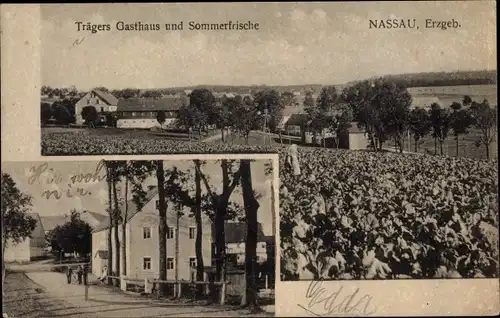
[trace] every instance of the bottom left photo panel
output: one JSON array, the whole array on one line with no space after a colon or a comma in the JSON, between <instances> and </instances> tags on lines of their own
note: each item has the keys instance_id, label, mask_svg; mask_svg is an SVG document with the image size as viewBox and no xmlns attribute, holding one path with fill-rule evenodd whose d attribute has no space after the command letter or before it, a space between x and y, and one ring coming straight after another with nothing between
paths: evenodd
<instances>
[{"instance_id":1,"label":"bottom left photo panel","mask_svg":"<svg viewBox=\"0 0 500 318\"><path fill-rule=\"evenodd\" d=\"M119 317L188 316L274 316L275 301L276 245L277 159L195 159L183 160L159 158L154 160L58 160L39 162L2 162L2 304L4 317Z\"/></svg>"}]
</instances>

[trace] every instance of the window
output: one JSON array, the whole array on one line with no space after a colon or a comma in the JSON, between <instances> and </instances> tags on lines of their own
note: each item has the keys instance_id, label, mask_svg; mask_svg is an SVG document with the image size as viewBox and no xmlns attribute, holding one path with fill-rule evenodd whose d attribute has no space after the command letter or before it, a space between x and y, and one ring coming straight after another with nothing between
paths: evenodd
<instances>
[{"instance_id":1,"label":"window","mask_svg":"<svg viewBox=\"0 0 500 318\"><path fill-rule=\"evenodd\" d=\"M170 257L168 257L167 260L167 270L173 270L174 268L174 258Z\"/></svg>"},{"instance_id":2,"label":"window","mask_svg":"<svg viewBox=\"0 0 500 318\"><path fill-rule=\"evenodd\" d=\"M149 227L143 227L143 238L146 239L150 239L151 237L151 228Z\"/></svg>"},{"instance_id":3,"label":"window","mask_svg":"<svg viewBox=\"0 0 500 318\"><path fill-rule=\"evenodd\" d=\"M159 200L156 200L155 205L157 210L159 210Z\"/></svg>"},{"instance_id":4,"label":"window","mask_svg":"<svg viewBox=\"0 0 500 318\"><path fill-rule=\"evenodd\" d=\"M99 104L100 102L100 100L98 99L96 99L96 104Z\"/></svg>"},{"instance_id":5,"label":"window","mask_svg":"<svg viewBox=\"0 0 500 318\"><path fill-rule=\"evenodd\" d=\"M173 239L174 237L174 228L172 227L168 227L167 230L167 239Z\"/></svg>"},{"instance_id":6,"label":"window","mask_svg":"<svg viewBox=\"0 0 500 318\"><path fill-rule=\"evenodd\" d=\"M101 107L101 112L104 112L104 107Z\"/></svg>"},{"instance_id":7,"label":"window","mask_svg":"<svg viewBox=\"0 0 500 318\"><path fill-rule=\"evenodd\" d=\"M151 257L143 257L143 270L151 270Z\"/></svg>"},{"instance_id":8,"label":"window","mask_svg":"<svg viewBox=\"0 0 500 318\"><path fill-rule=\"evenodd\" d=\"M265 249L266 248L266 244L264 243L262 243L261 246L261 248Z\"/></svg>"},{"instance_id":9,"label":"window","mask_svg":"<svg viewBox=\"0 0 500 318\"><path fill-rule=\"evenodd\" d=\"M196 261L196 257L190 257L189 260L189 266L191 267L195 267L197 266Z\"/></svg>"},{"instance_id":10,"label":"window","mask_svg":"<svg viewBox=\"0 0 500 318\"><path fill-rule=\"evenodd\" d=\"M196 227L189 227L189 239L195 239Z\"/></svg>"}]
</instances>

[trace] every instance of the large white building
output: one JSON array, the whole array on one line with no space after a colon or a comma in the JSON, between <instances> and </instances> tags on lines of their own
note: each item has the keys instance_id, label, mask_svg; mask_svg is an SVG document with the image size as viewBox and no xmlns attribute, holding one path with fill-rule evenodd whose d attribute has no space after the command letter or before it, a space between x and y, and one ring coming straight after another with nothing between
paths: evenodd
<instances>
[{"instance_id":1,"label":"large white building","mask_svg":"<svg viewBox=\"0 0 500 318\"><path fill-rule=\"evenodd\" d=\"M83 108L90 106L94 106L98 113L111 113L117 111L118 103L118 99L113 95L107 92L102 91L94 89L83 96L75 105L75 114L76 124L81 125L84 123L84 119L81 115Z\"/></svg>"},{"instance_id":2,"label":"large white building","mask_svg":"<svg viewBox=\"0 0 500 318\"><path fill-rule=\"evenodd\" d=\"M125 205L122 205L122 219L126 219L126 277L142 279L147 278L155 279L159 277L159 247L158 226L159 222L158 207L158 196L157 187L148 190L146 204L139 210L131 199L128 203L128 211L125 211ZM187 210L179 219L178 235L179 245L178 255L176 255L177 220L176 213L171 205L167 207L167 279L175 279L176 265L178 268L179 279L190 280L196 274L196 255L195 250L196 224L194 219ZM109 229L109 220L101 223L92 233L92 271L96 276L100 276L109 256L107 248L107 236ZM204 266L211 266L211 221L203 215L203 238L202 245ZM113 269L116 265L116 254L113 248ZM121 224L118 232L120 243L122 238ZM111 229L112 239L114 249L114 229ZM120 263L121 270L124 265L122 259Z\"/></svg>"}]
</instances>

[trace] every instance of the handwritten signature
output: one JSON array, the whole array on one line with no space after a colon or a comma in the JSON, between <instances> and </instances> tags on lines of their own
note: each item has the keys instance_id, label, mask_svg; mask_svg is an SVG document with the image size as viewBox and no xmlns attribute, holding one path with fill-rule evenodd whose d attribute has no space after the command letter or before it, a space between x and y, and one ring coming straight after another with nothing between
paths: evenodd
<instances>
[{"instance_id":1,"label":"handwritten signature","mask_svg":"<svg viewBox=\"0 0 500 318\"><path fill-rule=\"evenodd\" d=\"M328 290L322 286L323 282L321 281L313 281L310 284L306 292L306 299L308 299L307 307L299 304L298 306L314 316L323 317L332 314L368 315L374 314L376 310L374 306L371 303L373 298L370 294L366 294L360 297L359 293L360 289L358 287L354 292L341 295L345 287L341 287L337 290L333 292ZM315 308L319 307L322 304L322 313L315 312Z\"/></svg>"},{"instance_id":2,"label":"handwritten signature","mask_svg":"<svg viewBox=\"0 0 500 318\"><path fill-rule=\"evenodd\" d=\"M100 182L107 177L101 174L104 166L104 161L101 160L97 165L93 173L82 173L71 175L69 178L66 191L61 189L55 190L44 190L41 195L43 197L47 199L47 200L51 198L60 199L64 194L69 198L76 196L88 196L92 194L90 191L77 187L73 189L72 185L86 183ZM48 163L44 163L37 166L33 166L29 169L31 174L28 179L29 184L39 183L52 184L58 184L63 182L63 177L59 172L49 167ZM49 177L44 178L43 174L47 171L50 172Z\"/></svg>"}]
</instances>

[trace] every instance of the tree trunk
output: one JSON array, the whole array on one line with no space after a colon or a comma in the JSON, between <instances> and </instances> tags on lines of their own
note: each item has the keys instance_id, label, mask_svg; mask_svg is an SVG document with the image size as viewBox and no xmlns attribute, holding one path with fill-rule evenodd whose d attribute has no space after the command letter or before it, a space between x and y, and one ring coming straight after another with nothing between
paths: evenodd
<instances>
[{"instance_id":1,"label":"tree trunk","mask_svg":"<svg viewBox=\"0 0 500 318\"><path fill-rule=\"evenodd\" d=\"M256 259L257 237L258 228L257 217L257 212L259 208L259 204L254 195L252 184L251 171L251 164L249 160L241 160L240 165L242 177L241 181L244 205L247 224L247 235L245 245L245 288L244 297L242 297L242 305L246 305L251 309L257 309L257 286L255 277L256 271Z\"/></svg>"},{"instance_id":2,"label":"tree trunk","mask_svg":"<svg viewBox=\"0 0 500 318\"><path fill-rule=\"evenodd\" d=\"M443 141L441 140L439 140L440 151L440 155L444 155L443 150Z\"/></svg>"},{"instance_id":3,"label":"tree trunk","mask_svg":"<svg viewBox=\"0 0 500 318\"><path fill-rule=\"evenodd\" d=\"M166 242L167 226L167 220L166 213L167 207L165 193L165 178L163 165L163 161L159 160L160 161L156 161L156 171L157 181L159 200L159 225L158 229L159 243L159 280L167 280L167 246ZM165 296L167 288L166 289L166 284L159 284L158 288L158 292L159 296Z\"/></svg>"},{"instance_id":4,"label":"tree trunk","mask_svg":"<svg viewBox=\"0 0 500 318\"><path fill-rule=\"evenodd\" d=\"M458 158L459 154L459 137L457 134L456 139L456 155Z\"/></svg>"},{"instance_id":5,"label":"tree trunk","mask_svg":"<svg viewBox=\"0 0 500 318\"><path fill-rule=\"evenodd\" d=\"M202 229L201 206L201 201L202 197L201 190L201 177L199 169L195 169L195 218L197 231L196 232L195 250L196 256L196 281L204 281L204 267L202 245ZM197 284L197 297L201 297L203 293L204 287L203 285ZM195 160L195 164L199 166L199 162Z\"/></svg>"},{"instance_id":6,"label":"tree trunk","mask_svg":"<svg viewBox=\"0 0 500 318\"><path fill-rule=\"evenodd\" d=\"M224 128L225 127L221 128L221 139L223 143L225 143L225 139Z\"/></svg>"},{"instance_id":7,"label":"tree trunk","mask_svg":"<svg viewBox=\"0 0 500 318\"><path fill-rule=\"evenodd\" d=\"M202 139L202 131L201 126L198 130L199 136L199 141L203 140Z\"/></svg>"},{"instance_id":8,"label":"tree trunk","mask_svg":"<svg viewBox=\"0 0 500 318\"><path fill-rule=\"evenodd\" d=\"M245 139L245 145L249 145L249 133L246 133L244 137Z\"/></svg>"},{"instance_id":9,"label":"tree trunk","mask_svg":"<svg viewBox=\"0 0 500 318\"><path fill-rule=\"evenodd\" d=\"M434 141L435 150L434 155L437 155L437 139L435 136Z\"/></svg>"},{"instance_id":10,"label":"tree trunk","mask_svg":"<svg viewBox=\"0 0 500 318\"><path fill-rule=\"evenodd\" d=\"M107 167L107 175L108 197L108 201L109 205L108 209L109 219L109 228L107 234L107 246L108 250L107 269L107 274L108 278L107 281L107 285L111 286L113 284L112 279L108 276L112 276L113 270L113 248L112 239L113 217L112 192L112 181L109 161Z\"/></svg>"},{"instance_id":11,"label":"tree trunk","mask_svg":"<svg viewBox=\"0 0 500 318\"><path fill-rule=\"evenodd\" d=\"M122 258L122 265L121 267L122 271L122 275L125 276L127 275L127 271L126 250L126 228L128 213L128 189L129 181L127 176L125 180L124 209L124 214L122 222L122 235L121 246L122 250L121 254Z\"/></svg>"},{"instance_id":12,"label":"tree trunk","mask_svg":"<svg viewBox=\"0 0 500 318\"><path fill-rule=\"evenodd\" d=\"M175 294L176 298L180 298L181 296L181 292L180 294L181 289L179 281L179 241L180 215L181 207L179 206L177 207L176 216L176 223L175 244L175 275L176 287Z\"/></svg>"},{"instance_id":13,"label":"tree trunk","mask_svg":"<svg viewBox=\"0 0 500 318\"><path fill-rule=\"evenodd\" d=\"M5 259L4 254L5 256L5 251L7 243L6 236L5 238L3 234L2 237L2 282L5 282L6 270L5 263ZM2 297L4 294L4 286L2 283ZM3 223L3 212L2 214L2 225Z\"/></svg>"},{"instance_id":14,"label":"tree trunk","mask_svg":"<svg viewBox=\"0 0 500 318\"><path fill-rule=\"evenodd\" d=\"M121 260L120 253L119 226L120 218L121 218L116 187L116 179L115 175L116 171L113 171L113 181L112 185L114 201L114 229L115 249L116 253L115 258L115 264L116 268L115 269L116 276L120 276L121 271L120 268L120 264ZM114 284L119 286L119 283L116 279Z\"/></svg>"}]
</instances>

